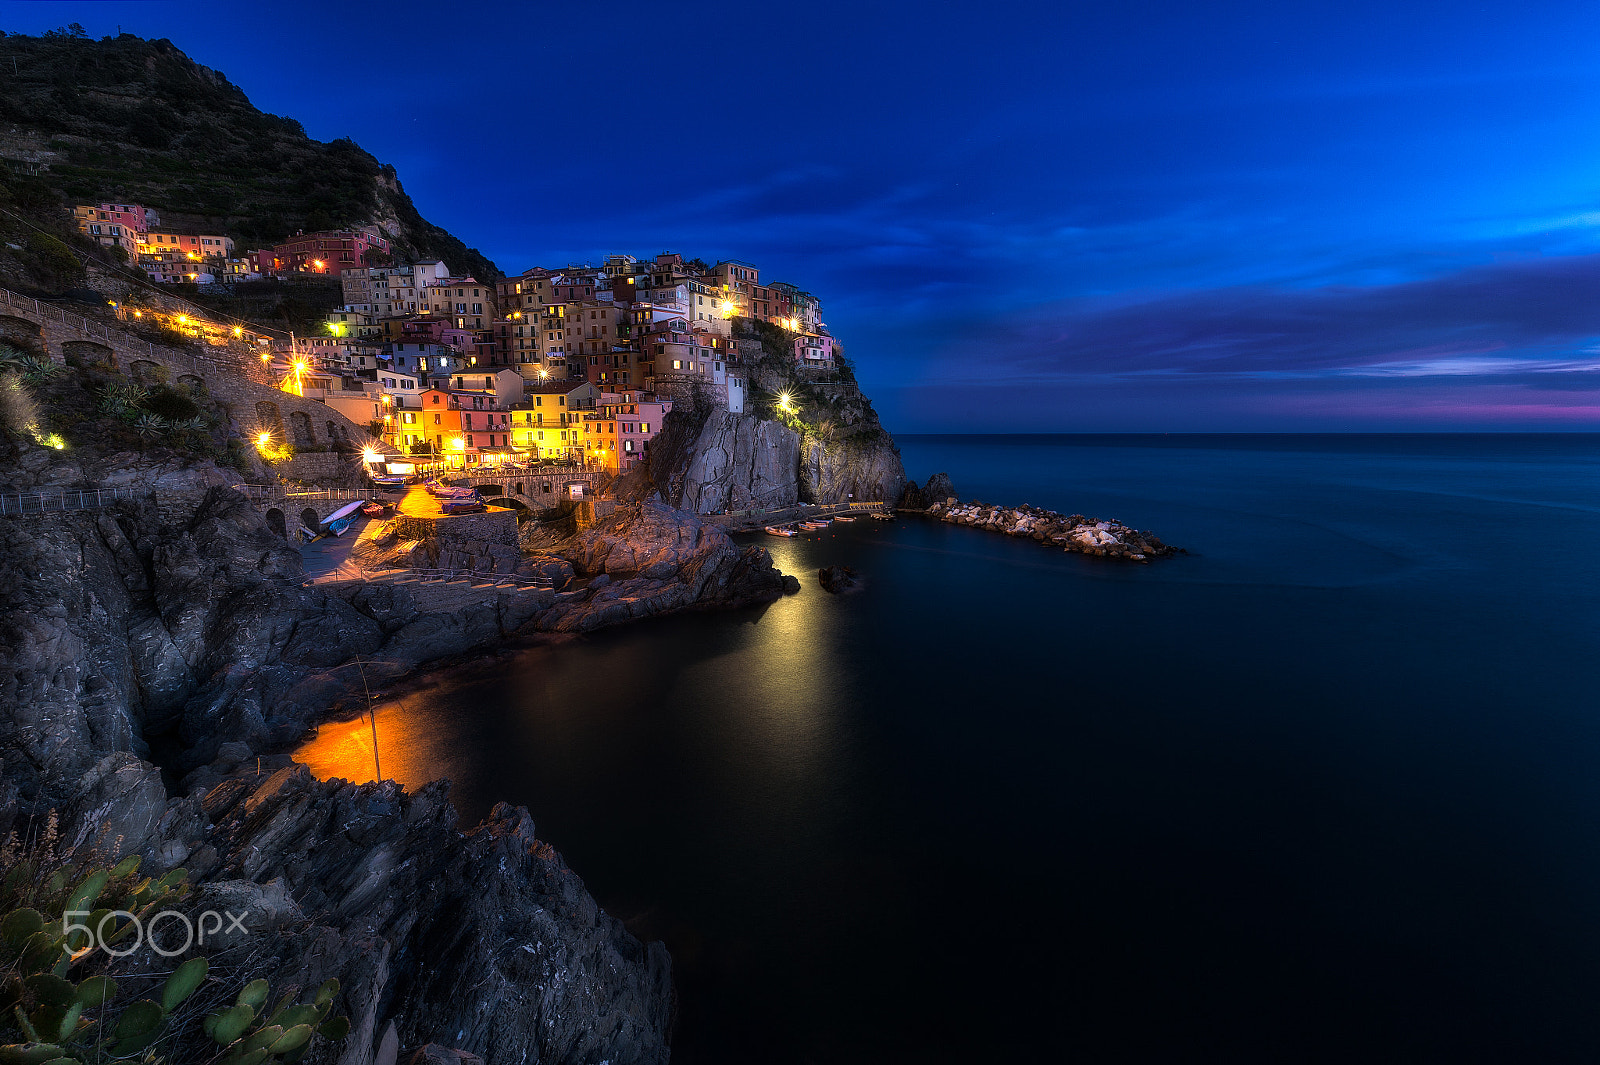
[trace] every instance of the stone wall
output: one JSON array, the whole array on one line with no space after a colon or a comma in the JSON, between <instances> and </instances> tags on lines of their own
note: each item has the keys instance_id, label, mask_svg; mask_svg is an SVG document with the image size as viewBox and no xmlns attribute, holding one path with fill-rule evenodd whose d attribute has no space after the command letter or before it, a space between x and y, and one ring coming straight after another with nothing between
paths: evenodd
<instances>
[{"instance_id":1,"label":"stone wall","mask_svg":"<svg viewBox=\"0 0 1600 1065\"><path fill-rule=\"evenodd\" d=\"M0 338L42 351L59 362L69 356L86 361L102 361L138 380L159 381L203 391L226 411L232 432L252 441L260 431L270 431L281 442L300 447L325 446L342 441L356 447L372 446L391 453L393 449L327 404L280 390L255 358L231 347L181 349L151 343L99 321L93 321L54 306L0 288Z\"/></svg>"},{"instance_id":2,"label":"stone wall","mask_svg":"<svg viewBox=\"0 0 1600 1065\"><path fill-rule=\"evenodd\" d=\"M511 510L492 508L483 513L441 516L436 518L419 517L402 514L393 518L393 528L401 540L436 540L442 544L472 541L490 544L514 545L518 543L516 514Z\"/></svg>"},{"instance_id":3,"label":"stone wall","mask_svg":"<svg viewBox=\"0 0 1600 1065\"><path fill-rule=\"evenodd\" d=\"M297 453L289 459L275 462L272 469L281 477L301 481L343 480L352 472L360 475L359 465L353 457L334 452L318 453Z\"/></svg>"}]
</instances>

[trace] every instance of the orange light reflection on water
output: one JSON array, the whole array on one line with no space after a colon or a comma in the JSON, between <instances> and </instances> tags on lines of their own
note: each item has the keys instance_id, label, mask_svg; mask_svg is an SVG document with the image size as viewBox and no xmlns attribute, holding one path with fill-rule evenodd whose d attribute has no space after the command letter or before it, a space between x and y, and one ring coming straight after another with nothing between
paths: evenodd
<instances>
[{"instance_id":1,"label":"orange light reflection on water","mask_svg":"<svg viewBox=\"0 0 1600 1065\"><path fill-rule=\"evenodd\" d=\"M342 778L355 783L368 783L376 780L373 750L373 723L366 716L352 721L327 723L319 728L316 737L295 751L296 760L307 765L318 779ZM435 752L418 742L413 718L402 702L379 706L375 712L378 752L383 778L396 780L410 792L442 774L428 771L436 768Z\"/></svg>"}]
</instances>

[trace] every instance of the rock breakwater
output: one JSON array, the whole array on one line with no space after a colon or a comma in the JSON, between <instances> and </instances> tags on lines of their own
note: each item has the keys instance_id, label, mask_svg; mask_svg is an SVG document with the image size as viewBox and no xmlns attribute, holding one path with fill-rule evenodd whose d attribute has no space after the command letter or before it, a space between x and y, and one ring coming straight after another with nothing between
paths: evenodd
<instances>
[{"instance_id":1,"label":"rock breakwater","mask_svg":"<svg viewBox=\"0 0 1600 1065\"><path fill-rule=\"evenodd\" d=\"M1114 520L1097 520L1078 515L1067 515L1027 505L1005 507L974 502L964 503L936 502L925 510L926 515L946 522L1028 538L1069 552L1141 562L1178 553L1180 549L1167 545L1152 533L1139 531Z\"/></svg>"}]
</instances>

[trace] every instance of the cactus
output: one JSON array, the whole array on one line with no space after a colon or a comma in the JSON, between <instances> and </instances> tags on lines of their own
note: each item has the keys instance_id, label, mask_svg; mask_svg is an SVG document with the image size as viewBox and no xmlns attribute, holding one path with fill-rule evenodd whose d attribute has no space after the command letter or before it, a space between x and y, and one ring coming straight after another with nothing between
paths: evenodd
<instances>
[{"instance_id":1,"label":"cactus","mask_svg":"<svg viewBox=\"0 0 1600 1065\"><path fill-rule=\"evenodd\" d=\"M265 981L255 980L242 991L236 1004L207 1018L205 1031L228 1052L222 1060L230 1065L247 1065L252 1062L281 1061L286 1063L298 1060L309 1048L314 1036L338 1042L349 1033L348 1017L328 1017L340 985L335 978L321 985L310 1003L295 1004L293 991L284 995L255 1031L244 1034L256 1015L256 1006L266 1003L268 989Z\"/></svg>"},{"instance_id":2,"label":"cactus","mask_svg":"<svg viewBox=\"0 0 1600 1065\"><path fill-rule=\"evenodd\" d=\"M113 943L123 940L160 907L182 898L188 889L186 871L176 868L155 879L137 877L139 859L134 855L107 869L79 869L80 878L69 891L73 871L63 866L52 871L41 885L33 864L16 862L0 882L0 1029L0 1041L10 1032L22 1038L0 1046L0 1065L77 1065L81 1062L148 1055L174 1024L175 1012L206 983L210 967L203 956L186 959L165 981L158 997L117 1004L117 981L103 972L73 980L74 971L103 959L96 942ZM260 1012L270 996L268 982L258 979L245 984L233 1006L214 1011L203 1020L203 1033L222 1048L221 1061L234 1065L297 1061L317 1038L338 1042L349 1033L348 1018L328 1016L339 987L335 979L323 984L311 1003L297 1004L294 990L282 996L270 1017ZM89 913L87 924L67 915ZM116 910L125 911L120 922L113 918ZM109 1009L114 1019L99 1023ZM114 904L97 908L102 899Z\"/></svg>"}]
</instances>

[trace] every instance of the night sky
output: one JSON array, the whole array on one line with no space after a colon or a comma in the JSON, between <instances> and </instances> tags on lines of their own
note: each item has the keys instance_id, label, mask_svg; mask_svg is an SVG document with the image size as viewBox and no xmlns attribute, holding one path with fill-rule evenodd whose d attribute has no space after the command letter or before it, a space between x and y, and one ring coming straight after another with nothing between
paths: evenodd
<instances>
[{"instance_id":1,"label":"night sky","mask_svg":"<svg viewBox=\"0 0 1600 1065\"><path fill-rule=\"evenodd\" d=\"M421 211L512 272L622 252L744 259L816 293L890 430L904 432L1252 431L1595 429L1600 400L1600 6L1515 3L1005 4L862 3L320 4L0 3L0 27L33 33L78 20L94 37L124 31L165 38L241 86L261 109L298 118L317 139L348 136L396 168Z\"/></svg>"}]
</instances>

